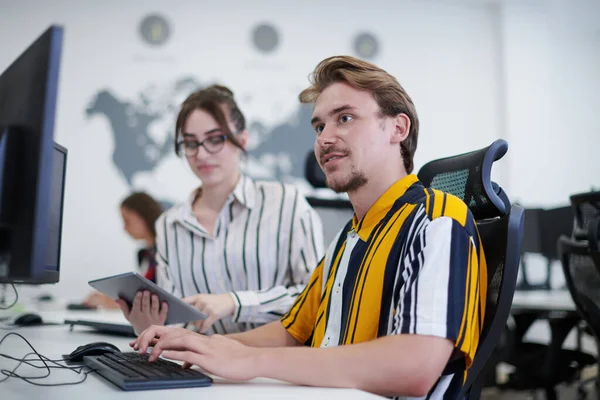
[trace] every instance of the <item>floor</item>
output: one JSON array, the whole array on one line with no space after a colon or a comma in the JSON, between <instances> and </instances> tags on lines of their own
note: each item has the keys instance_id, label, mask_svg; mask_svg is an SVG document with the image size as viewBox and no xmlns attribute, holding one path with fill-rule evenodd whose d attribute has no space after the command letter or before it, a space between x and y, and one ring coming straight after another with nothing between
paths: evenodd
<instances>
[{"instance_id":1,"label":"floor","mask_svg":"<svg viewBox=\"0 0 600 400\"><path fill-rule=\"evenodd\" d=\"M547 400L544 391L540 390L536 392L524 391L517 391L509 390L501 391L495 388L485 388L480 399L485 400ZM584 398L578 396L578 382L568 385L564 384L557 387L557 396L558 400L579 400ZM587 367L582 372L582 379L586 380L598 376L598 367ZM587 391L587 400L596 400L600 398L594 388L594 384L590 383L584 386ZM502 374L509 370L507 368L504 372L501 366L498 370L497 379L503 380Z\"/></svg>"},{"instance_id":2,"label":"floor","mask_svg":"<svg viewBox=\"0 0 600 400\"><path fill-rule=\"evenodd\" d=\"M545 400L545 396L542 390L536 393L511 391L501 392L491 388L489 389L485 389L482 395L481 400ZM558 400L577 400L581 399L577 395L577 388L574 386L569 387L565 386L558 387ZM588 386L589 391L586 399L590 400L594 400L598 399L598 394L593 391L591 387Z\"/></svg>"}]
</instances>

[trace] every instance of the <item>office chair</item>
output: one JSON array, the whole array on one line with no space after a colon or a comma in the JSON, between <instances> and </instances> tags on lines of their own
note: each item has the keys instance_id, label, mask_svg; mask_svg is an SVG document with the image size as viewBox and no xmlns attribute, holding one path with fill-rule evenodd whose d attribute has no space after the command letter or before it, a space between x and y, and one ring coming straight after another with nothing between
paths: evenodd
<instances>
[{"instance_id":1,"label":"office chair","mask_svg":"<svg viewBox=\"0 0 600 400\"><path fill-rule=\"evenodd\" d=\"M522 280L517 286L517 290L532 290L545 288L546 284L538 284L534 285L530 282L528 269L525 254L540 254L542 251L540 224L541 215L544 211L543 209L538 208L534 209L524 209L524 234L522 247L521 262L520 264L521 268Z\"/></svg>"},{"instance_id":2,"label":"office chair","mask_svg":"<svg viewBox=\"0 0 600 400\"><path fill-rule=\"evenodd\" d=\"M551 290L551 269L553 261L559 261L556 245L560 236L563 235L571 236L573 229L573 221L574 217L572 209L570 206L551 209L525 209L525 225L521 263L522 280L517 287L518 290ZM525 254L539 254L546 259L546 281L540 284L530 284L525 256Z\"/></svg>"},{"instance_id":3,"label":"office chair","mask_svg":"<svg viewBox=\"0 0 600 400\"><path fill-rule=\"evenodd\" d=\"M508 143L503 140L497 140L488 147L468 153L433 161L423 166L417 174L420 181L427 187L438 189L457 196L467 204L473 215L479 231L488 269L488 287L486 309L480 342L459 398L478 399L485 382L487 369L491 366L493 351L499 342L507 322L516 285L524 228L524 211L522 207L511 204L507 196L497 184L491 181L491 169L494 162L502 158L508 150Z\"/></svg>"},{"instance_id":4,"label":"office chair","mask_svg":"<svg viewBox=\"0 0 600 400\"><path fill-rule=\"evenodd\" d=\"M590 192L577 194L570 196L571 207L573 208L574 216L574 220L573 237L577 240L587 240L587 226L590 220L600 215L600 192L596 191L597 192Z\"/></svg>"},{"instance_id":5,"label":"office chair","mask_svg":"<svg viewBox=\"0 0 600 400\"><path fill-rule=\"evenodd\" d=\"M600 350L600 253L598 249L598 242L600 227L600 216L588 221L587 240L577 240L563 236L559 239L558 248L567 285L579 313L586 323L586 332L592 335ZM578 399L584 399L588 396L585 386L591 383L595 384L596 393L600 395L600 378L597 376L581 382L578 388Z\"/></svg>"},{"instance_id":6,"label":"office chair","mask_svg":"<svg viewBox=\"0 0 600 400\"><path fill-rule=\"evenodd\" d=\"M463 200L468 206L476 221L485 253L488 270L488 290L486 314L484 320L484 325L478 349L459 398L478 399L486 376L481 373L500 339L509 315L517 278L523 232L523 207L510 204L507 196L497 184L491 181L491 168L493 163L503 157L509 148L505 140L497 140L488 147L480 150L456 156L433 161L423 166L417 174L420 181L427 187L435 188L454 195ZM309 152L306 158L305 172L307 180L316 188L326 187L325 175L319 167L313 152Z\"/></svg>"},{"instance_id":7,"label":"office chair","mask_svg":"<svg viewBox=\"0 0 600 400\"><path fill-rule=\"evenodd\" d=\"M514 345L512 350L503 361L515 367L507 382L501 384L499 388L522 390L534 390L543 389L547 400L557 400L556 386L562 383L571 383L577 380L583 368L597 362L593 356L582 351L579 345L575 350L563 348L563 344L569 333L573 328L577 328L579 338L581 334L582 320L578 312L564 312L557 314L549 311L540 311L521 313L513 316L516 322L515 328L509 333L513 338ZM577 241L572 238L573 212L569 207L562 207L551 210L542 210L540 222L541 241L540 254L544 255L549 261L555 258L562 262L567 287L571 290L565 264L570 261L569 255L565 256L565 248L570 242L576 247L583 243L588 247L588 241ZM545 344L522 340L531 325L540 318L547 319L551 329L551 339L549 344ZM569 248L569 253L573 253L576 248ZM600 295L600 282L596 287ZM585 330L593 335L586 325ZM561 247L559 243L568 243ZM587 321L583 318L583 322L587 325ZM590 238L594 232L589 232ZM579 258L575 262L581 262ZM588 224L590 230L592 225Z\"/></svg>"},{"instance_id":8,"label":"office chair","mask_svg":"<svg viewBox=\"0 0 600 400\"><path fill-rule=\"evenodd\" d=\"M306 200L317 212L322 222L325 245L327 246L339 231L353 216L354 211L351 202L346 198L326 198L307 196ZM315 156L314 151L310 150L305 157L305 177L310 184L316 189L327 188L326 177L318 163Z\"/></svg>"},{"instance_id":9,"label":"office chair","mask_svg":"<svg viewBox=\"0 0 600 400\"><path fill-rule=\"evenodd\" d=\"M560 237L565 236L571 237L573 233L574 215L572 207L568 206L544 210L541 215L540 222L541 244L541 250L540 254L547 260L547 271L545 287L549 291L551 288L551 269L553 261L560 261L557 249L557 244Z\"/></svg>"},{"instance_id":10,"label":"office chair","mask_svg":"<svg viewBox=\"0 0 600 400\"><path fill-rule=\"evenodd\" d=\"M305 176L308 182L315 188L326 188L326 178L325 174L319 165L313 150L312 150L307 153L305 160Z\"/></svg>"}]
</instances>

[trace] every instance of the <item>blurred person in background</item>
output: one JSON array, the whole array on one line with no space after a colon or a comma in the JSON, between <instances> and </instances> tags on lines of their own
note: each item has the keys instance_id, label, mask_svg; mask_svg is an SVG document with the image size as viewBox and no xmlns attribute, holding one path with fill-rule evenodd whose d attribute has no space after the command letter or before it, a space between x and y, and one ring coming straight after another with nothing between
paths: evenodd
<instances>
[{"instance_id":1,"label":"blurred person in background","mask_svg":"<svg viewBox=\"0 0 600 400\"><path fill-rule=\"evenodd\" d=\"M162 206L148 194L143 192L134 192L123 200L120 206L120 211L123 222L123 227L129 236L135 240L144 243L137 253L138 269L139 273L147 279L156 283L156 253L155 249L156 239L155 223L163 211ZM118 304L111 298L99 292L95 291L84 300L83 304L92 308L96 308L119 309Z\"/></svg>"}]
</instances>

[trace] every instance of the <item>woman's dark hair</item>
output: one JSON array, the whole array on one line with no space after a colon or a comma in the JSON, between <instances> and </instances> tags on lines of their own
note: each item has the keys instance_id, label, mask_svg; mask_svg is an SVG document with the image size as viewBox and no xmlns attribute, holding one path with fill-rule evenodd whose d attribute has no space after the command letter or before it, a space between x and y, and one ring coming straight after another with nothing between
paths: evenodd
<instances>
[{"instance_id":1,"label":"woman's dark hair","mask_svg":"<svg viewBox=\"0 0 600 400\"><path fill-rule=\"evenodd\" d=\"M153 238L156 238L155 222L162 213L163 209L159 203L146 193L142 192L134 192L123 200L121 203L121 207L125 208L138 214L142 218L148 229L151 233Z\"/></svg>"},{"instance_id":2,"label":"woman's dark hair","mask_svg":"<svg viewBox=\"0 0 600 400\"><path fill-rule=\"evenodd\" d=\"M246 155L246 151L235 135L246 128L245 118L238 106L234 98L233 92L227 87L220 85L212 85L193 93L183 102L176 121L174 142L176 155L179 155L178 140L182 134L182 130L187 119L192 112L197 109L203 110L210 114L216 121L229 141ZM235 127L236 132L231 132L227 122L227 116L223 111L223 107L229 112L229 116Z\"/></svg>"}]
</instances>

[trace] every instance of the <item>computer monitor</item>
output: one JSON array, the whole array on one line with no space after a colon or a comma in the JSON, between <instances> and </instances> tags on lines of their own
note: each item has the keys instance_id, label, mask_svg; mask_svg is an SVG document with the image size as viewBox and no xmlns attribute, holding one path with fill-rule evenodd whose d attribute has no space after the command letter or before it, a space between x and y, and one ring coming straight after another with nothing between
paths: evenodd
<instances>
[{"instance_id":1,"label":"computer monitor","mask_svg":"<svg viewBox=\"0 0 600 400\"><path fill-rule=\"evenodd\" d=\"M33 284L57 282L59 278L58 269L60 254L60 233L62 217L62 203L66 150L54 144L53 138L63 31L62 27L52 25L22 53L0 76L0 283L29 283Z\"/></svg>"},{"instance_id":2,"label":"computer monitor","mask_svg":"<svg viewBox=\"0 0 600 400\"><path fill-rule=\"evenodd\" d=\"M55 283L59 280L62 234L62 229L64 202L64 195L66 174L67 158L67 149L54 142L53 162L52 169L52 185L49 200L49 217L48 240L46 248L44 270L43 283Z\"/></svg>"}]
</instances>

